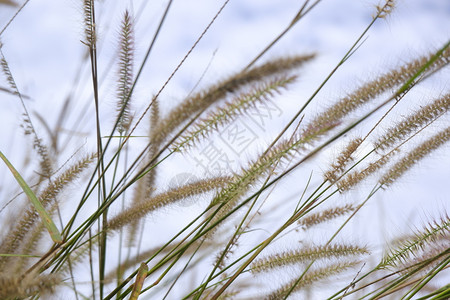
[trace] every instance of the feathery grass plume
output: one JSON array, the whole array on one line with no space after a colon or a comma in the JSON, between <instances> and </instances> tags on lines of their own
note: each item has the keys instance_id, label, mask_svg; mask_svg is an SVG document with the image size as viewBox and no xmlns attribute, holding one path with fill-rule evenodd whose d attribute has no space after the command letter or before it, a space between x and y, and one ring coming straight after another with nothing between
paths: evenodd
<instances>
[{"instance_id":1,"label":"feathery grass plume","mask_svg":"<svg viewBox=\"0 0 450 300\"><path fill-rule=\"evenodd\" d=\"M355 207L349 204L346 205L334 207L323 211L302 217L297 223L299 225L305 230L309 229L314 226L331 220L347 214L355 210Z\"/></svg>"},{"instance_id":2,"label":"feathery grass plume","mask_svg":"<svg viewBox=\"0 0 450 300\"><path fill-rule=\"evenodd\" d=\"M450 236L448 232L443 235L436 237L436 240L430 243L427 243L420 252L414 254L414 256L404 260L401 264L398 265L401 274L407 274L408 272L419 264L426 263L426 267L422 268L421 272L417 275L422 275L427 272L434 268L439 261L445 256L450 257Z\"/></svg>"},{"instance_id":3,"label":"feathery grass plume","mask_svg":"<svg viewBox=\"0 0 450 300\"><path fill-rule=\"evenodd\" d=\"M325 179L333 183L337 180L338 176L339 176L344 172L345 168L349 163L353 161L353 154L361 144L363 140L360 138L356 138L351 140L345 148L339 155L331 165L331 169L324 174Z\"/></svg>"},{"instance_id":4,"label":"feathery grass plume","mask_svg":"<svg viewBox=\"0 0 450 300\"><path fill-rule=\"evenodd\" d=\"M398 149L395 149L382 156L374 162L371 162L366 168L361 171L354 171L347 175L342 179L337 182L337 186L340 192L342 193L347 191L354 187L369 176L379 170L388 163L391 158L396 154Z\"/></svg>"},{"instance_id":5,"label":"feathery grass plume","mask_svg":"<svg viewBox=\"0 0 450 300\"><path fill-rule=\"evenodd\" d=\"M295 81L296 76L281 75L274 78L263 78L252 86L250 91L239 95L231 101L226 103L223 107L219 108L211 113L204 119L194 124L192 129L182 135L174 145L173 147L178 150L182 148L187 148L192 147L195 142L202 138L206 138L212 131L219 129L217 128L231 122L243 114L248 110L254 107L257 102L261 102L274 96L275 93L280 93L281 89L287 88L287 86Z\"/></svg>"},{"instance_id":6,"label":"feathery grass plume","mask_svg":"<svg viewBox=\"0 0 450 300\"><path fill-rule=\"evenodd\" d=\"M335 127L338 124L331 124L327 127L323 127L320 131L311 132L316 136L308 135L310 132L305 132L295 135L291 138L283 140L270 149L269 153L264 153L255 161L249 163L249 167L243 170L241 175L235 175L226 188L224 188L211 200L211 207L223 203L225 204L213 218L211 222L214 223L222 219L230 211L236 206L241 196L248 192L249 190L260 177L273 171L273 165L278 167L278 163L293 157L296 154L306 149L308 145L311 145L327 131ZM208 232L206 236L209 238L216 232L217 227Z\"/></svg>"},{"instance_id":7,"label":"feathery grass plume","mask_svg":"<svg viewBox=\"0 0 450 300\"><path fill-rule=\"evenodd\" d=\"M94 0L84 0L83 3L84 24L85 38L86 39L84 42L88 47L93 48L95 47L96 43L96 30L94 21L95 19L93 7L94 5Z\"/></svg>"},{"instance_id":8,"label":"feathery grass plume","mask_svg":"<svg viewBox=\"0 0 450 300\"><path fill-rule=\"evenodd\" d=\"M39 194L38 198L42 205L46 208L56 199L56 197L62 190L67 185L80 175L80 173L86 169L96 156L95 154L91 154L85 156L70 167L54 180L50 182L46 188ZM0 248L1 253L17 253L18 250L23 248L19 245L27 244L28 234L33 227L40 218L35 209L29 207L17 220L16 225L2 242ZM0 266L3 266L5 262L6 257L0 257ZM28 238L34 240L37 236L32 236ZM22 249L27 251L31 251L31 249ZM33 242L30 246L34 245Z\"/></svg>"},{"instance_id":9,"label":"feathery grass plume","mask_svg":"<svg viewBox=\"0 0 450 300\"><path fill-rule=\"evenodd\" d=\"M29 297L38 295L43 296L51 294L54 292L56 286L62 282L58 274L39 275L34 273L27 275L23 277L19 276L10 276L10 274L2 273L0 276L0 299L15 299Z\"/></svg>"},{"instance_id":10,"label":"feathery grass plume","mask_svg":"<svg viewBox=\"0 0 450 300\"><path fill-rule=\"evenodd\" d=\"M97 155L96 153L92 153L86 155L69 167L60 175L54 180L50 182L46 188L39 194L39 199L43 205L47 205L52 202L61 191L66 186L74 180L79 177L80 174L93 162Z\"/></svg>"},{"instance_id":11,"label":"feathery grass plume","mask_svg":"<svg viewBox=\"0 0 450 300\"><path fill-rule=\"evenodd\" d=\"M135 255L128 257L126 260L122 261L120 265L116 265L105 277L108 280L113 280L117 278L117 274L118 270L125 271L128 269L135 267L141 262L147 260L158 252L164 254L172 251L177 245L172 244L162 249L164 247L161 245L142 251ZM212 252L216 250L219 242L214 240L206 240L201 242L202 250L208 252ZM196 246L193 246L186 249L185 255L189 255L193 254L196 250ZM81 258L84 255L77 255Z\"/></svg>"},{"instance_id":12,"label":"feathery grass plume","mask_svg":"<svg viewBox=\"0 0 450 300\"><path fill-rule=\"evenodd\" d=\"M13 6L17 6L17 3L13 1L9 0L0 0L0 4L2 5Z\"/></svg>"},{"instance_id":13,"label":"feathery grass plume","mask_svg":"<svg viewBox=\"0 0 450 300\"><path fill-rule=\"evenodd\" d=\"M434 150L435 150L450 140L450 127L446 128L425 141L415 148L408 154L399 161L392 166L387 173L383 175L379 181L380 184L384 186L388 186L392 184L397 179L403 175L407 171L415 164Z\"/></svg>"},{"instance_id":14,"label":"feathery grass plume","mask_svg":"<svg viewBox=\"0 0 450 300\"><path fill-rule=\"evenodd\" d=\"M153 103L150 113L150 129L149 136L152 136L156 134L155 132L154 132L157 127L159 122L160 122L160 115L159 100L160 99L156 98Z\"/></svg>"},{"instance_id":15,"label":"feathery grass plume","mask_svg":"<svg viewBox=\"0 0 450 300\"><path fill-rule=\"evenodd\" d=\"M297 278L284 285L264 298L267 300L273 300L284 299L290 291L294 293L301 290L301 289L312 285L317 282L321 280L341 273L360 264L360 261L352 261L350 262L342 262L338 263L330 264L324 267L318 268L315 270L311 270L303 276L302 280L297 283L298 279Z\"/></svg>"},{"instance_id":16,"label":"feathery grass plume","mask_svg":"<svg viewBox=\"0 0 450 300\"><path fill-rule=\"evenodd\" d=\"M375 148L378 149L385 150L397 142L403 140L413 132L433 122L444 114L450 110L450 93L438 98L431 103L423 107L416 112L407 117L396 125L388 129L386 133L375 142Z\"/></svg>"},{"instance_id":17,"label":"feathery grass plume","mask_svg":"<svg viewBox=\"0 0 450 300\"><path fill-rule=\"evenodd\" d=\"M2 67L2 70L11 89L12 89L12 93L15 95L18 95L18 89L15 82L13 78L7 62L5 58L2 54L2 58L0 59L0 63Z\"/></svg>"},{"instance_id":18,"label":"feathery grass plume","mask_svg":"<svg viewBox=\"0 0 450 300\"><path fill-rule=\"evenodd\" d=\"M286 160L306 149L310 145L314 144L324 133L334 128L338 124L329 124L329 127L322 127L320 131L310 132L316 135L307 135L306 131L301 134L295 134L293 138L283 140L269 150L270 151L259 156L257 160L249 163L248 169L243 169L242 174L240 175L236 175L226 188L221 190L213 199L210 206L214 206L220 203L226 203L229 208L234 206L239 197L247 192L251 185L259 178L265 174L272 171L271 166L277 165L277 162ZM232 204L229 200L233 200Z\"/></svg>"},{"instance_id":19,"label":"feathery grass plume","mask_svg":"<svg viewBox=\"0 0 450 300\"><path fill-rule=\"evenodd\" d=\"M160 121L160 116L159 101L156 97L151 108L150 119L150 126L149 137L154 136L157 128ZM153 192L153 188L156 177L156 173L157 167L156 167L151 170L145 175L146 192L149 194ZM149 151L147 156L150 161L155 157L160 149L161 145L158 141L153 141L150 137L149 144Z\"/></svg>"},{"instance_id":20,"label":"feathery grass plume","mask_svg":"<svg viewBox=\"0 0 450 300\"><path fill-rule=\"evenodd\" d=\"M147 178L149 177L153 170L146 174L143 179L137 182L133 192L132 201L133 205L135 205L143 201L144 201L150 197L151 191L147 183ZM140 220L136 219L134 222L130 223L128 227L127 242L130 247L135 244L136 237L138 230Z\"/></svg>"},{"instance_id":21,"label":"feathery grass plume","mask_svg":"<svg viewBox=\"0 0 450 300\"><path fill-rule=\"evenodd\" d=\"M141 81L152 49L164 33L163 39L169 38L170 31L161 31L173 1L165 1L166 8L152 38L148 30L132 32L139 21L130 10L121 15L116 60L118 64L114 96L118 109L113 109L117 133L124 139L120 148L111 147L111 138L103 147L101 127L107 114L99 96L111 65L97 49L99 24L115 29L109 14L115 10L103 1L97 16L94 0L83 0L83 47L87 55L78 61L79 72L73 76L73 84L69 83L68 98L78 101L93 92L95 112L86 104L86 110L68 100L59 119L75 120L77 110L87 118L95 118L97 140L92 139L95 132L88 132L88 147L97 146L98 165L78 190L65 194L66 202L61 195L72 179L65 167L55 172L50 164L32 176L30 182L38 182L34 189L48 212L56 215L61 207L64 244L51 244L42 233L42 224L30 213L30 218L11 222L11 230L3 230L0 245L0 299L26 297L45 298L42 280L50 272L71 279L55 297L60 298L69 291L82 298L120 299L141 297L163 299L220 299L245 297L261 290L268 292L288 283L267 298L295 298L294 291L309 299L318 297L310 286L322 280L326 283L324 293L334 289L333 282L346 270L345 275L355 279L330 299L351 298L358 292L368 290L364 298L375 298L373 291L385 296L411 284L418 286L436 274L439 268L447 268L438 275L447 275L450 252L448 248L449 225L441 221L426 227L428 231L439 230L432 238L414 237L398 248L406 254L389 253L400 257L392 268L375 266L360 276L350 268L365 258L368 249L352 244L339 244L334 239L344 227L353 226L347 221L337 229L333 225L326 228L332 235L326 244L298 247L270 256L262 252L287 233L297 235L317 225L342 216L353 215L373 194L359 206L329 203L330 197L350 188L371 174L387 167L388 160L418 132L431 136L437 132L421 131L447 111L449 104L441 100L391 130L377 148L360 154L365 139L346 140L345 134L363 122L374 122L369 137L391 110L378 120L368 118L385 105L399 100L400 96L450 62L450 47L433 54L402 62L402 56L397 56L397 69L386 68L376 77L369 78L334 106L326 106L322 115L317 111L310 111L312 102L319 100L318 93L357 49L376 19L389 17L395 6L394 0L380 0L376 15L330 74L317 83L318 87L296 113L262 154L244 162L242 170L228 172L229 177L206 178L175 188L167 186L170 169L177 162L176 149L193 149L197 142L207 140L217 128L244 116L251 107L290 86L295 69L312 59L313 55L273 59L258 66L253 64L322 0L304 1L290 24L244 68L207 84L202 91L195 86L182 103L160 118L158 98L229 1L225 0L223 5L163 85L138 122L132 122L132 105L138 95L131 97L133 86ZM303 177L305 167L319 169L323 149L332 143L345 141L350 144L334 157L318 180ZM296 197L278 203L280 210L264 209L268 201L276 200L284 188L276 185L292 171L301 171L291 187L294 194L305 184L300 199ZM57 155L70 151L80 127L57 121L55 129L67 128L67 142L37 154L57 161ZM200 199L207 201L205 211L192 207L183 209L184 218L144 218L158 211L170 214L179 202ZM149 142L144 146L136 134L132 143L130 130L145 131L145 126L139 121L151 110ZM151 42L135 76L133 41ZM25 100L9 69L5 58L0 63L6 75L7 90ZM282 270L286 279L268 288L258 277ZM141 261L149 265L139 270L150 279L138 292L132 288ZM139 233L145 233L146 220L159 230L152 240L138 244ZM25 107L24 130L32 136L36 134ZM27 218L27 210L11 205L6 209L19 217ZM59 134L50 129L50 123L42 121L55 144ZM19 227L26 230L12 243L8 240ZM136 11L145 19L146 1ZM363 112L353 121L348 118L357 112ZM88 77L92 79L92 88L87 91ZM29 259L18 256L41 253ZM373 99L381 105L367 103ZM443 290L435 289L433 297ZM378 183L374 191L384 187ZM307 238L303 245L311 245ZM295 122L297 127L289 133ZM7 180L0 188L3 192ZM8 194L13 192L6 186Z\"/></svg>"},{"instance_id":22,"label":"feathery grass plume","mask_svg":"<svg viewBox=\"0 0 450 300\"><path fill-rule=\"evenodd\" d=\"M378 18L385 18L390 15L395 8L396 4L394 0L385 0L385 2L382 6L382 4L380 4L376 6Z\"/></svg>"},{"instance_id":23,"label":"feathery grass plume","mask_svg":"<svg viewBox=\"0 0 450 300\"><path fill-rule=\"evenodd\" d=\"M157 168L155 167L145 174L143 178L137 182L134 192L132 200L133 205L138 205L142 202L150 198L153 194L155 190L154 184L156 179L157 173ZM127 242L129 246L135 245L134 244L137 236L139 224L139 220L138 219L133 222L129 224L128 229ZM147 156L148 160L146 161L149 162L156 156L161 144L152 143L150 140L149 145L149 150Z\"/></svg>"},{"instance_id":24,"label":"feathery grass plume","mask_svg":"<svg viewBox=\"0 0 450 300\"><path fill-rule=\"evenodd\" d=\"M8 94L15 95L17 94L15 90L14 92L14 90L3 87L0 87L0 91L4 92ZM30 99L30 97L25 95L23 95L21 96L25 99Z\"/></svg>"},{"instance_id":25,"label":"feathery grass plume","mask_svg":"<svg viewBox=\"0 0 450 300\"><path fill-rule=\"evenodd\" d=\"M124 15L121 25L119 43L119 75L117 96L118 96L118 106L117 108L119 121L117 129L120 134L127 131L129 128L131 120L130 115L131 89L133 82L133 70L134 48L134 35L133 22L127 9Z\"/></svg>"},{"instance_id":26,"label":"feathery grass plume","mask_svg":"<svg viewBox=\"0 0 450 300\"><path fill-rule=\"evenodd\" d=\"M194 115L205 110L213 104L222 99L228 94L235 93L243 87L259 82L265 78L285 73L302 66L307 62L314 58L315 55L303 55L284 58L273 59L261 65L233 75L228 78L197 93L184 100L181 104L172 110L167 117L161 120L158 127L154 131L155 135L151 137L153 141L157 141L165 139L168 135L180 125Z\"/></svg>"},{"instance_id":27,"label":"feathery grass plume","mask_svg":"<svg viewBox=\"0 0 450 300\"><path fill-rule=\"evenodd\" d=\"M448 239L450 231L450 217L446 216L447 217L443 217L438 221L434 221L434 223L429 223L428 226L418 232L414 233L414 237L403 242L403 244L396 249L390 250L381 261L377 268L382 269L380 268L394 267L398 266L399 263L403 263L411 257L416 255L419 250L423 250L431 244L442 237Z\"/></svg>"},{"instance_id":28,"label":"feathery grass plume","mask_svg":"<svg viewBox=\"0 0 450 300\"><path fill-rule=\"evenodd\" d=\"M149 162L150 161L155 158L159 151L161 147L161 140L152 140L151 137L157 135L156 131L158 127L159 121L160 123L160 119L159 98L154 99L150 114L150 119L149 142L149 149L147 157ZM153 188L156 176L157 166L151 170L145 175L146 180L145 178L146 193L150 194L154 190Z\"/></svg>"},{"instance_id":29,"label":"feathery grass plume","mask_svg":"<svg viewBox=\"0 0 450 300\"><path fill-rule=\"evenodd\" d=\"M136 204L150 197L154 191L154 184L156 179L157 173L157 166L146 173L143 179L138 181L134 190L134 194L133 196L132 203ZM153 97L153 104L150 109L149 119L150 123L149 137L154 136L154 131L158 124L160 120L159 99ZM152 141L150 137L149 142L149 149L147 155L147 163L143 164L147 166L149 162L156 157L161 146L161 141ZM127 244L131 247L135 242L137 236L139 224L139 220L134 221L128 227Z\"/></svg>"},{"instance_id":30,"label":"feathery grass plume","mask_svg":"<svg viewBox=\"0 0 450 300\"><path fill-rule=\"evenodd\" d=\"M384 74L373 80L366 83L331 106L323 112L317 115L315 119L311 121L305 130L306 132L311 131L313 132L318 130L326 124L328 124L340 121L342 118L388 90L394 88L403 84L409 80L421 70L435 55L434 53L417 58L412 61L394 69ZM450 48L446 48L440 57L430 65L423 75L428 75L440 69L450 62Z\"/></svg>"},{"instance_id":31,"label":"feathery grass plume","mask_svg":"<svg viewBox=\"0 0 450 300\"><path fill-rule=\"evenodd\" d=\"M38 136L31 121L30 116L24 102L20 92L13 77L8 64L6 60L0 46L0 52L1 56L0 63L2 67L2 70L6 77L11 89L15 92L13 93L18 96L21 102L22 106L24 110L23 115L23 122L22 126L24 130L25 135L33 134L33 147L39 155L41 159L40 163L40 167L42 175L48 177L52 174L53 165L52 161L48 153L47 147L43 144L41 139Z\"/></svg>"},{"instance_id":32,"label":"feathery grass plume","mask_svg":"<svg viewBox=\"0 0 450 300\"><path fill-rule=\"evenodd\" d=\"M109 220L107 228L109 230L116 230L134 221L143 217L150 212L162 207L192 196L201 194L211 190L223 187L231 178L227 176L218 177L200 180L180 187L171 189L164 193L155 196L134 205Z\"/></svg>"},{"instance_id":33,"label":"feathery grass plume","mask_svg":"<svg viewBox=\"0 0 450 300\"><path fill-rule=\"evenodd\" d=\"M224 249L217 252L213 265L216 266L218 270L222 270L226 267L226 262L234 252L234 248L238 248L239 244L239 239L240 235L234 235L228 243L229 245L228 247ZM210 241L213 239L205 239Z\"/></svg>"},{"instance_id":34,"label":"feathery grass plume","mask_svg":"<svg viewBox=\"0 0 450 300\"><path fill-rule=\"evenodd\" d=\"M21 242L20 248L16 249L14 253L27 253L25 254L35 253L40 248L39 243L45 235L44 234L46 229L42 221L37 224L31 228L24 238L23 242ZM27 266L29 268L29 262L37 259L33 257L25 257L21 256L19 257L12 258L3 266L15 274L21 273L25 271ZM47 211L52 212L56 209L55 206L57 205L54 205Z\"/></svg>"},{"instance_id":35,"label":"feathery grass plume","mask_svg":"<svg viewBox=\"0 0 450 300\"><path fill-rule=\"evenodd\" d=\"M114 231L122 228L127 225L134 224L134 221L138 220L150 212L154 210L186 198L204 193L214 189L222 187L231 178L227 177L219 177L211 179L201 180L170 190L167 192L149 198L137 204L133 204L130 208L110 219L106 230ZM117 269L124 270L146 259L153 254L158 251L158 247L141 253L134 258L129 258L112 273L113 275L109 274L106 278L112 278L117 276ZM71 255L71 262L72 266L82 262L89 253L89 244L85 243ZM96 248L99 236L97 234L92 240L92 246ZM217 244L214 242L203 242L202 247L206 245L211 247ZM66 266L62 271L66 274L69 270ZM167 251L171 250L171 246L168 246ZM190 247L185 253L190 253Z\"/></svg>"},{"instance_id":36,"label":"feathery grass plume","mask_svg":"<svg viewBox=\"0 0 450 300\"><path fill-rule=\"evenodd\" d=\"M40 200L50 214L54 213L59 207L60 203L57 199L57 197L63 189L78 178L83 171L87 169L97 156L96 152L85 156L68 168L53 181L51 181L48 185L39 195ZM20 247L16 251L16 253L32 253L37 247L43 236L44 231L43 223L41 222L31 227L22 240ZM30 258L19 258L16 267L20 269Z\"/></svg>"},{"instance_id":37,"label":"feathery grass plume","mask_svg":"<svg viewBox=\"0 0 450 300\"><path fill-rule=\"evenodd\" d=\"M364 247L349 245L340 245L336 244L336 245L309 247L304 247L298 250L292 250L285 252L274 254L264 258L256 259L251 265L250 269L252 273L268 272L274 269L299 263L306 263L313 260L322 259L328 259L349 256L356 256L368 254L370 252Z\"/></svg>"}]
</instances>

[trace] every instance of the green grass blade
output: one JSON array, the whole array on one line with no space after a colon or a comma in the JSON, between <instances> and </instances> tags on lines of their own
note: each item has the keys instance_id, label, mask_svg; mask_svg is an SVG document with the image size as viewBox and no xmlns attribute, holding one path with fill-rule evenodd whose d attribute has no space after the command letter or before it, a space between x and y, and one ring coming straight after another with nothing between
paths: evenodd
<instances>
[{"instance_id":1,"label":"green grass blade","mask_svg":"<svg viewBox=\"0 0 450 300\"><path fill-rule=\"evenodd\" d=\"M24 192L28 197L36 210L40 216L50 235L53 241L57 243L62 243L62 238L60 233L56 226L50 217L45 210L45 209L37 198L36 196L19 173L8 160L0 150L0 158L4 161L19 184Z\"/></svg>"},{"instance_id":2,"label":"green grass blade","mask_svg":"<svg viewBox=\"0 0 450 300\"><path fill-rule=\"evenodd\" d=\"M148 270L148 266L144 263L141 263L136 279L136 280L133 286L133 290L131 295L129 299L132 300L137 300L140 293L141 292L144 281L147 275Z\"/></svg>"}]
</instances>

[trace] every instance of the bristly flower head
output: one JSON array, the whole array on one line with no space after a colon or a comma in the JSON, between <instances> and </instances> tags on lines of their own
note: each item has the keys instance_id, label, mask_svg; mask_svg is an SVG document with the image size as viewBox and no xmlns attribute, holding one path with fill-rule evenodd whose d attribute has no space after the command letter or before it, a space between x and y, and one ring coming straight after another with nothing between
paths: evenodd
<instances>
[{"instance_id":1,"label":"bristly flower head","mask_svg":"<svg viewBox=\"0 0 450 300\"><path fill-rule=\"evenodd\" d=\"M448 127L443 130L439 132L418 146L394 165L390 169L380 180L380 184L387 186L391 185L394 181L400 177L414 165L429 154L450 140L450 127Z\"/></svg>"},{"instance_id":2,"label":"bristly flower head","mask_svg":"<svg viewBox=\"0 0 450 300\"><path fill-rule=\"evenodd\" d=\"M380 18L385 18L390 15L395 8L396 4L394 0L385 0L385 2L384 4L380 4L376 6L377 12L377 16Z\"/></svg>"},{"instance_id":3,"label":"bristly flower head","mask_svg":"<svg viewBox=\"0 0 450 300\"><path fill-rule=\"evenodd\" d=\"M96 43L96 36L95 23L94 8L93 10L94 4L94 0L84 0L83 7L84 14L85 38L84 44L92 48L94 48Z\"/></svg>"},{"instance_id":4,"label":"bristly flower head","mask_svg":"<svg viewBox=\"0 0 450 300\"><path fill-rule=\"evenodd\" d=\"M131 121L130 118L129 107L133 82L133 73L134 41L134 37L133 22L128 12L126 10L121 26L119 41L119 77L117 94L118 96L118 119L119 117L118 129L119 133L122 133L128 129Z\"/></svg>"}]
</instances>

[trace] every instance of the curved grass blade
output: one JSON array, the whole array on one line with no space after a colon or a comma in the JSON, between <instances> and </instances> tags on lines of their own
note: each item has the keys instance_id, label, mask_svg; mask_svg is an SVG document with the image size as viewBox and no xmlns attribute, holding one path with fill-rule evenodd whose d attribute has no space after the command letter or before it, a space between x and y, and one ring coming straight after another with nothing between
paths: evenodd
<instances>
[{"instance_id":1,"label":"curved grass blade","mask_svg":"<svg viewBox=\"0 0 450 300\"><path fill-rule=\"evenodd\" d=\"M137 300L140 293L141 292L144 281L147 275L148 270L148 266L144 263L141 263L140 268L139 268L135 283L134 282L133 289L131 295L129 299L132 300Z\"/></svg>"},{"instance_id":2,"label":"curved grass blade","mask_svg":"<svg viewBox=\"0 0 450 300\"><path fill-rule=\"evenodd\" d=\"M40 216L52 239L56 243L62 243L62 238L60 233L56 226L50 217L45 210L45 209L37 198L36 196L19 173L8 160L0 150L0 157L6 164L26 195L27 195L31 202L34 207Z\"/></svg>"}]
</instances>

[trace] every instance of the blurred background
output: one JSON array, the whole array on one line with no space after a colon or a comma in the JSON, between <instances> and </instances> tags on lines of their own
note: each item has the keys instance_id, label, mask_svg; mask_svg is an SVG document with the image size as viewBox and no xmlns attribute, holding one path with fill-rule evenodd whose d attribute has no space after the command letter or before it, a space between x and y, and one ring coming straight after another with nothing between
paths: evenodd
<instances>
[{"instance_id":1,"label":"blurred background","mask_svg":"<svg viewBox=\"0 0 450 300\"><path fill-rule=\"evenodd\" d=\"M89 63L84 38L82 1L72 0L31 0L1 34L2 50L19 90L25 97L25 102L39 136L46 142L51 142L51 132L60 132L56 147L62 152L60 165L79 148L95 149L95 119ZM264 148L309 97L344 55L370 22L379 2L371 0L323 0L261 58L259 63L273 57L316 52L318 57L301 70L298 83L258 113L243 120L244 124L250 130L249 143L244 149L232 147L219 133L213 144L201 143L197 151L178 156L170 166L160 170L160 185L170 186L210 173L215 174L229 170L237 171ZM297 0L231 0L161 94L159 98L162 114L166 113L192 92L241 70L289 24L303 3ZM308 111L311 117L367 80L413 58L440 48L450 37L450 0L399 0L393 13L373 26L360 48L338 71L320 92ZM379 192L343 234L343 238L366 242L369 235L373 245L378 246L394 236L426 223L427 219L449 211L450 152L447 144L404 177L387 193ZM132 109L135 118L139 117L224 3L216 0L184 0L172 4L157 41L137 85L133 98ZM135 73L140 66L168 1L95 1L98 27L98 46L102 127L106 136L114 125L119 26L126 9L135 19ZM19 170L32 175L34 162L30 152L32 140L24 136L21 126L23 109L17 97L8 93L9 87L4 75L0 82L0 149ZM391 118L395 119L410 112L414 107L450 90L450 72L448 68L415 88L400 105L396 113ZM337 143L328 149L324 160L309 164L283 182L279 198L298 196L305 186L301 183L313 172L317 180L344 143ZM6 26L22 3L17 2L17 6L0 5L0 30ZM147 120L138 128L129 145L138 149L145 144L148 125ZM226 150L227 161L210 161L206 153L211 146ZM373 184L369 182L366 189L360 189L344 196L345 200L364 199ZM5 166L0 165L0 186L5 187L12 179ZM0 201L11 198L13 189L0 189ZM364 125L348 135L365 133ZM373 224L375 230L359 224ZM440 122L448 123L448 116Z\"/></svg>"}]
</instances>

